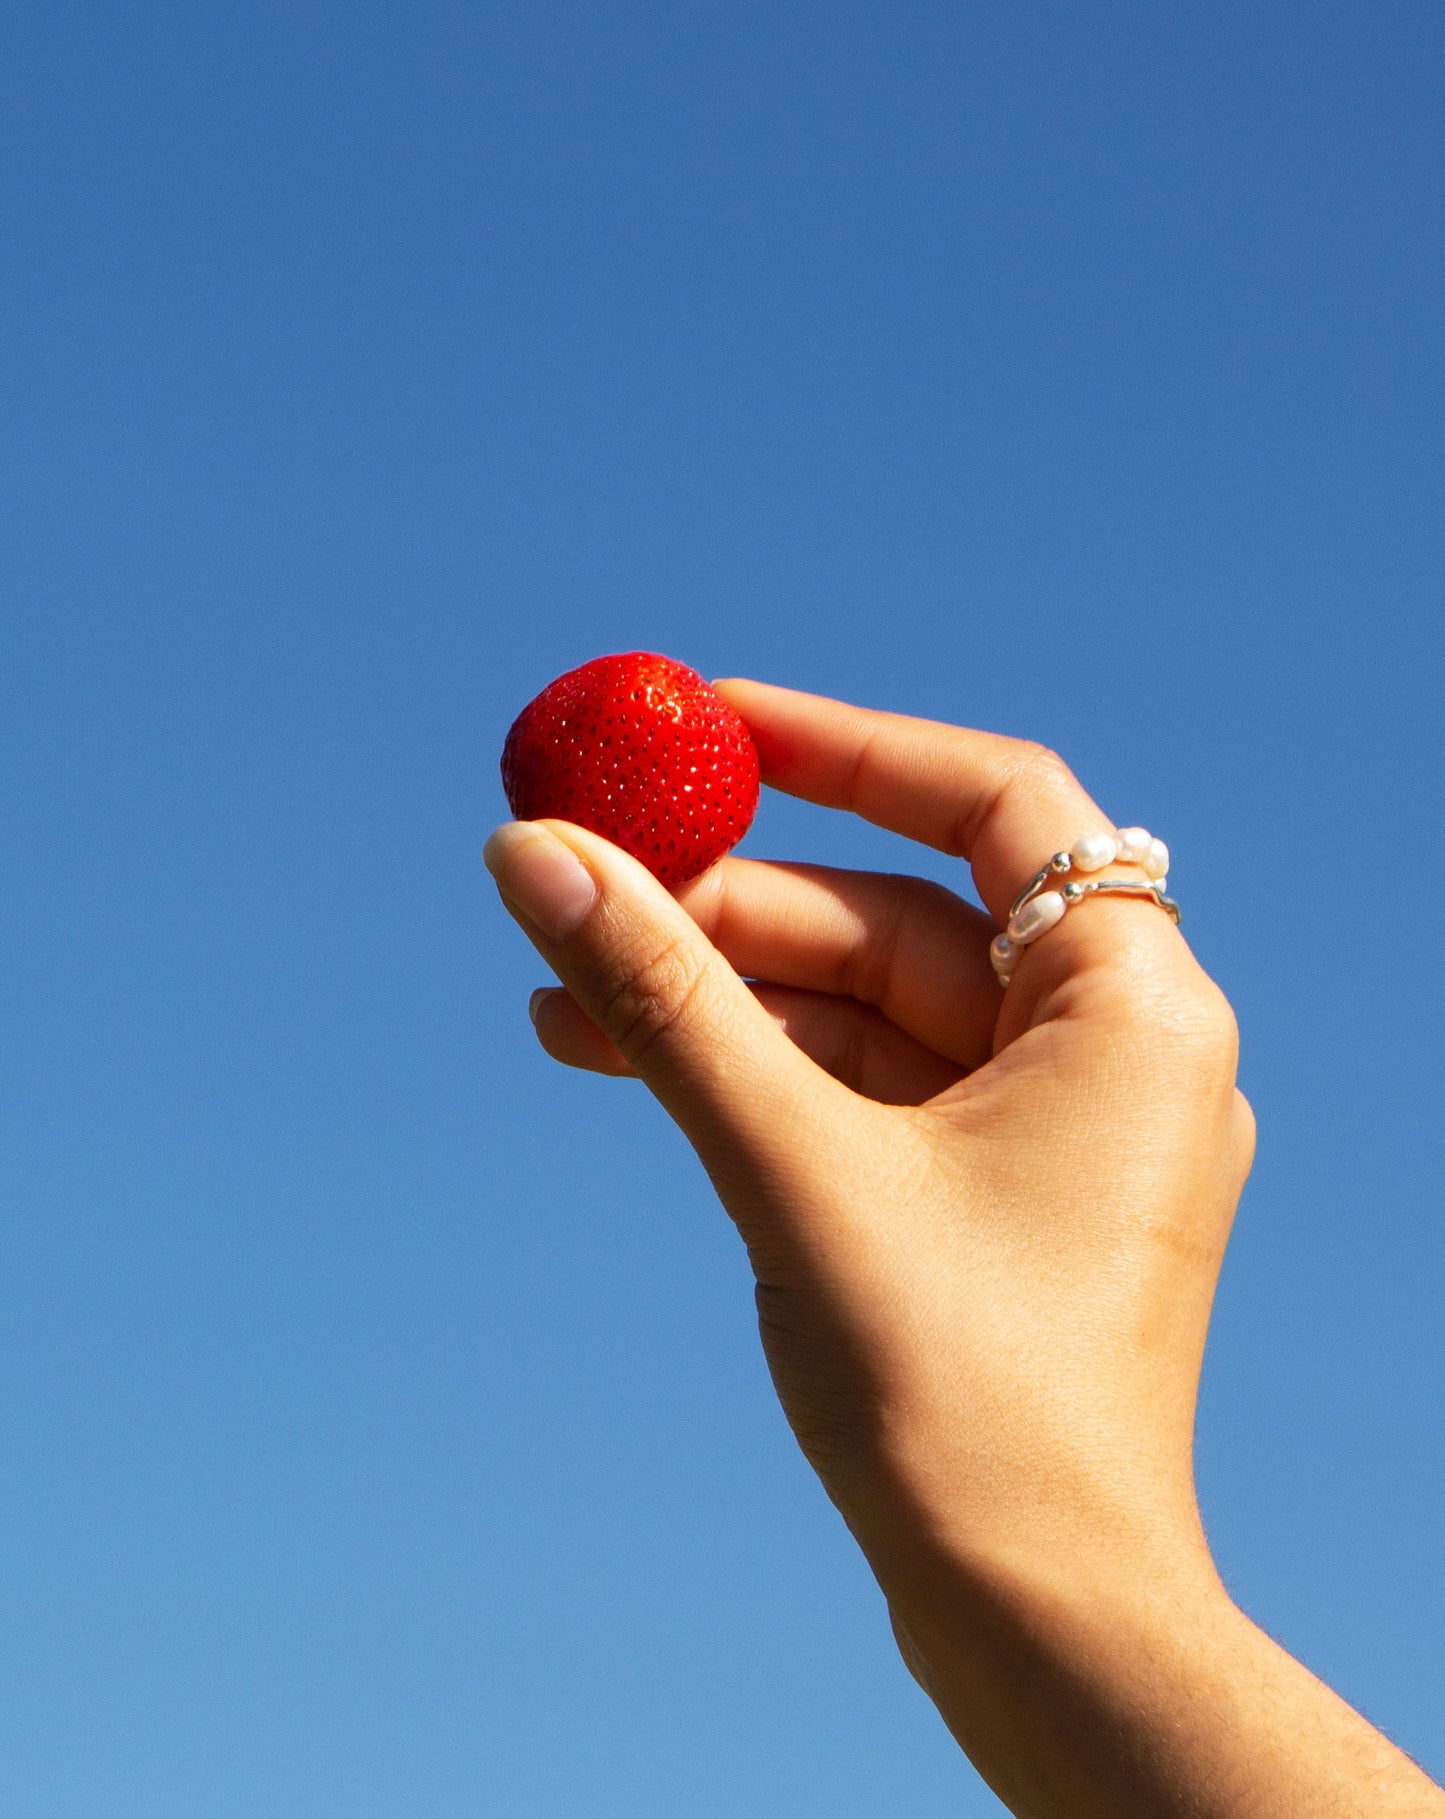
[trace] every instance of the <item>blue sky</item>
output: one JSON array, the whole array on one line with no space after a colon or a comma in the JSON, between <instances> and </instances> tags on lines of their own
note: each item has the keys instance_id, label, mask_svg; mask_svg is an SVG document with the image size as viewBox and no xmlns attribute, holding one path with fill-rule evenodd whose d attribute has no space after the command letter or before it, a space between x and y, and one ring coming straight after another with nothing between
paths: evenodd
<instances>
[{"instance_id":1,"label":"blue sky","mask_svg":"<svg viewBox=\"0 0 1445 1819\"><path fill-rule=\"evenodd\" d=\"M560 1074L534 1047L524 1008L538 963L494 900L478 855L503 806L495 765L511 717L556 672L626 647L1052 742L1111 811L1168 837L1190 937L1237 1003L1262 1144L1222 1283L1200 1419L1200 1487L1220 1562L1245 1607L1437 1773L1445 1772L1441 900L1435 881L1442 774L1442 15L1415 4L775 4L41 5L20 0L0 54L0 864L0 1805L29 1819L372 1819L372 1815L805 1819L998 1812L893 1657L882 1603L771 1405L740 1251L682 1142L636 1086ZM746 851L957 874L883 834L770 796Z\"/></svg>"}]
</instances>

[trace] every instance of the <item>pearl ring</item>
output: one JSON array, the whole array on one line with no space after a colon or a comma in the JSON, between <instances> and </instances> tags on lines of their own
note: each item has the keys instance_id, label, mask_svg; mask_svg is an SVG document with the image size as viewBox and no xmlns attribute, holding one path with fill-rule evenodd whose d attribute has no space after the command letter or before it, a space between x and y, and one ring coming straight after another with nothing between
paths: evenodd
<instances>
[{"instance_id":1,"label":"pearl ring","mask_svg":"<svg viewBox=\"0 0 1445 1819\"><path fill-rule=\"evenodd\" d=\"M1012 904L1005 932L996 937L989 948L990 960L1000 985L1007 987L1021 950L1058 924L1068 909L1093 894L1105 893L1146 897L1163 908L1177 925L1180 920L1179 905L1165 894L1169 857L1167 846L1141 827L1128 827L1115 834L1086 834L1069 849L1054 854ZM1073 880L1056 889L1047 888L1054 877L1074 870L1089 875L1117 862L1138 864L1145 872L1148 882L1116 878Z\"/></svg>"}]
</instances>

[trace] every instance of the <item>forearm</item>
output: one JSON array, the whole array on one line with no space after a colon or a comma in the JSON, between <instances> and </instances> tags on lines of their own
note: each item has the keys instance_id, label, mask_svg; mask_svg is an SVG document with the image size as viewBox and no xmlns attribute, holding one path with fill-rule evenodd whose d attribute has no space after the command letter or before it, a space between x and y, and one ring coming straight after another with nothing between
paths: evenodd
<instances>
[{"instance_id":1,"label":"forearm","mask_svg":"<svg viewBox=\"0 0 1445 1819\"><path fill-rule=\"evenodd\" d=\"M1445 1795L1397 1748L1253 1624L1229 1599L1205 1558L1188 1547L1166 1562L1132 1574L963 1568L936 1566L889 1594L904 1657L981 1773L1019 1819L1155 1819L1164 1813L1209 1819L1445 1819Z\"/></svg>"}]
</instances>

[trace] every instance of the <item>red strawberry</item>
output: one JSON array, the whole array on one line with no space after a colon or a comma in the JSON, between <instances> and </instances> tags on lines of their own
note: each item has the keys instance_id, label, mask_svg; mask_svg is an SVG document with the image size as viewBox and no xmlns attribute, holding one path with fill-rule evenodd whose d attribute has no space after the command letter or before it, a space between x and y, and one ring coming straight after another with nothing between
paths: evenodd
<instances>
[{"instance_id":1,"label":"red strawberry","mask_svg":"<svg viewBox=\"0 0 1445 1819\"><path fill-rule=\"evenodd\" d=\"M658 654L635 652L597 658L557 678L523 709L507 735L501 764L503 784L513 814L519 819L560 818L598 833L635 856L670 890L701 873L741 840L752 819L759 795L759 757L744 721L694 670Z\"/></svg>"}]
</instances>

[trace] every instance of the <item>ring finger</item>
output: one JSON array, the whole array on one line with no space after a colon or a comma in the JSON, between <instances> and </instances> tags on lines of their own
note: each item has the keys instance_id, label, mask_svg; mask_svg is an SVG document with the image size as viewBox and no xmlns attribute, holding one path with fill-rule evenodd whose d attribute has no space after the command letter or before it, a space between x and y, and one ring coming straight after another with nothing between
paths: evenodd
<instances>
[{"instance_id":1,"label":"ring finger","mask_svg":"<svg viewBox=\"0 0 1445 1819\"><path fill-rule=\"evenodd\" d=\"M961 1069L902 1031L871 1006L821 993L759 984L752 988L759 1001L799 1049L836 1080L865 1097L884 1104L921 1105L958 1083ZM558 1062L590 1072L628 1078L634 1070L564 988L551 987L534 992L530 1010L541 1046Z\"/></svg>"}]
</instances>

